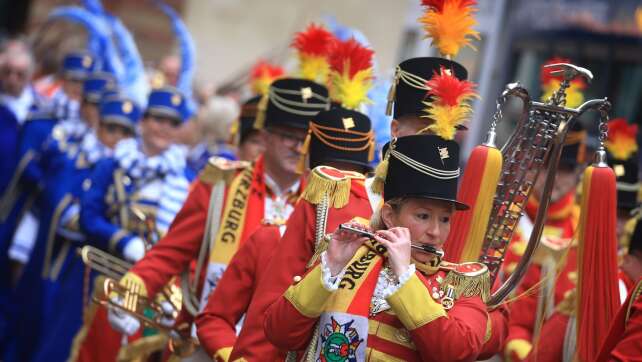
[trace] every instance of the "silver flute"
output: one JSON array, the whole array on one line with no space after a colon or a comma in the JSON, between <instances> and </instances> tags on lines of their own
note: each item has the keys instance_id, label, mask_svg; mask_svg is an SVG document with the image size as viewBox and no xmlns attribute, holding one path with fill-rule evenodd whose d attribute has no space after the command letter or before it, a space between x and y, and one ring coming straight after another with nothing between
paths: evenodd
<instances>
[{"instance_id":1,"label":"silver flute","mask_svg":"<svg viewBox=\"0 0 642 362\"><path fill-rule=\"evenodd\" d=\"M444 253L442 250L438 249L431 245L415 243L411 241L411 248L427 253L435 255L443 259ZM351 232L368 238L374 240L375 236L373 233L357 228L351 226L346 224L340 224L339 229Z\"/></svg>"}]
</instances>

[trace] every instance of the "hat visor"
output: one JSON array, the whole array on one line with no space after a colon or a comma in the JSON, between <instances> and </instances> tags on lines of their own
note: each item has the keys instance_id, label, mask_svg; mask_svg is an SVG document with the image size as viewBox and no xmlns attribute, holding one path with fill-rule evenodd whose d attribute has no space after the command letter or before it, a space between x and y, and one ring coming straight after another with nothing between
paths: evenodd
<instances>
[{"instance_id":1,"label":"hat visor","mask_svg":"<svg viewBox=\"0 0 642 362\"><path fill-rule=\"evenodd\" d=\"M63 70L63 77L71 80L78 81L84 81L87 77L89 75L89 71L75 70Z\"/></svg>"},{"instance_id":2,"label":"hat visor","mask_svg":"<svg viewBox=\"0 0 642 362\"><path fill-rule=\"evenodd\" d=\"M105 117L101 117L100 122L102 123L119 125L128 129L133 133L135 133L135 127L130 120L124 117L114 116L109 116Z\"/></svg>"},{"instance_id":3,"label":"hat visor","mask_svg":"<svg viewBox=\"0 0 642 362\"><path fill-rule=\"evenodd\" d=\"M462 211L469 210L470 206L468 205L453 199L435 196L422 194L410 194L408 195L404 195L404 197L409 198L418 198L429 199L433 200L444 201L452 203L457 211Z\"/></svg>"},{"instance_id":4,"label":"hat visor","mask_svg":"<svg viewBox=\"0 0 642 362\"><path fill-rule=\"evenodd\" d=\"M183 121L182 116L177 112L169 107L157 106L152 106L147 109L145 113L153 116L171 119L172 120L182 124Z\"/></svg>"}]
</instances>

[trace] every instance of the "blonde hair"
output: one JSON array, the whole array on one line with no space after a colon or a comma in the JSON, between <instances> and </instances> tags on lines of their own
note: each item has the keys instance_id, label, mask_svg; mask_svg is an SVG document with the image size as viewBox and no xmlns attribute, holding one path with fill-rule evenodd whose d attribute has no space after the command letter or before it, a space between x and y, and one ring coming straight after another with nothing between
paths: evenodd
<instances>
[{"instance_id":1,"label":"blonde hair","mask_svg":"<svg viewBox=\"0 0 642 362\"><path fill-rule=\"evenodd\" d=\"M385 204L389 205L393 210L393 211L398 212L406 200L406 198L398 197L400 198L395 198L387 201L383 204L376 210L373 213L370 219L369 225L371 230L375 231L378 230L384 230L388 229L383 219L382 214L382 209Z\"/></svg>"}]
</instances>

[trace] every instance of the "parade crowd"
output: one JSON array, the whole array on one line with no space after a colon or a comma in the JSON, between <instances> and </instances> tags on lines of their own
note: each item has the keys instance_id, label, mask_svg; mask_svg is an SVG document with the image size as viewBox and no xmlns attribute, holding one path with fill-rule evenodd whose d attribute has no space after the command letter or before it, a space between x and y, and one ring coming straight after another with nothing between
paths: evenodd
<instances>
[{"instance_id":1,"label":"parade crowd","mask_svg":"<svg viewBox=\"0 0 642 362\"><path fill-rule=\"evenodd\" d=\"M438 55L403 60L395 67L386 99L373 98L375 51L359 36L334 33L321 23L312 23L292 36L290 50L298 67L288 70L259 59L246 76L241 98L209 94L194 88L194 47L186 27L172 9L160 4L171 19L180 50L146 70L127 29L116 17L79 6L53 9L58 21L83 20L90 33L85 48L61 52L55 73L44 74L27 38L4 39L0 49L0 361L459 361L642 361L642 227L639 203L637 124L604 110L600 124L567 118L558 125L561 144L520 170L510 163L528 150L502 153L492 137L463 160L458 141L466 137L477 89L466 68L456 61L459 51L480 36L474 29L476 0L421 0L425 12L419 20ZM541 67L542 103L555 113L582 108L588 81L571 64L573 60L554 57ZM389 114L389 139L380 143L368 108ZM496 214L505 214L511 231L487 236ZM104 39L93 27L100 20L114 32ZM522 131L519 142L539 142L541 135Z\"/></svg>"}]
</instances>

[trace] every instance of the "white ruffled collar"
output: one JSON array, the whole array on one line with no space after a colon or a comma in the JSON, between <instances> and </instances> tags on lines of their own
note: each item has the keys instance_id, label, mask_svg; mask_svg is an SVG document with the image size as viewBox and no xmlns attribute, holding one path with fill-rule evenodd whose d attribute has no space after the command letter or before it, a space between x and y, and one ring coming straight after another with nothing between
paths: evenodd
<instances>
[{"instance_id":1,"label":"white ruffled collar","mask_svg":"<svg viewBox=\"0 0 642 362\"><path fill-rule=\"evenodd\" d=\"M141 141L136 139L131 138L120 141L116 146L114 152L114 157L117 161L120 167L124 169L128 175L135 179L149 179L159 177L164 177L169 174L179 174L183 172L186 164L185 157L185 151L182 147L175 145L170 146L167 150L156 156L149 157L143 153L142 148Z\"/></svg>"},{"instance_id":2,"label":"white ruffled collar","mask_svg":"<svg viewBox=\"0 0 642 362\"><path fill-rule=\"evenodd\" d=\"M92 165L102 158L111 156L113 154L113 150L101 143L93 131L89 131L83 138L80 144L80 152L84 154L88 163L92 164Z\"/></svg>"}]
</instances>

